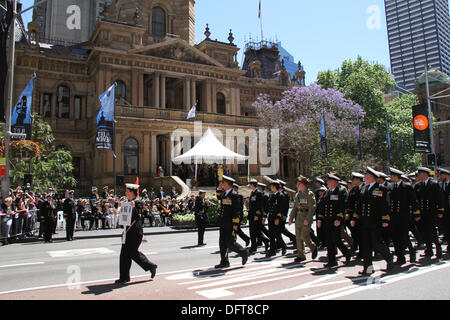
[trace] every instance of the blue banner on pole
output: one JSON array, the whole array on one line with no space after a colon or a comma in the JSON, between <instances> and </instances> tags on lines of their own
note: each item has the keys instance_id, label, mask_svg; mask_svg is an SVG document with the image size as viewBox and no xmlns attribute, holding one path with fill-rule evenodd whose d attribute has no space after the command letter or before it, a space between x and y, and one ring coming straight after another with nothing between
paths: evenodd
<instances>
[{"instance_id":1,"label":"blue banner on pole","mask_svg":"<svg viewBox=\"0 0 450 320\"><path fill-rule=\"evenodd\" d=\"M12 131L11 141L18 140L31 140L32 109L32 101L34 85L34 74L26 87L23 91L11 114L11 133ZM26 136L19 136L14 134L26 134Z\"/></svg>"},{"instance_id":2,"label":"blue banner on pole","mask_svg":"<svg viewBox=\"0 0 450 320\"><path fill-rule=\"evenodd\" d=\"M114 130L115 96L115 83L106 91L99 97L102 106L98 114L97 119L97 127L96 148L103 150L114 150Z\"/></svg>"},{"instance_id":3,"label":"blue banner on pole","mask_svg":"<svg viewBox=\"0 0 450 320\"><path fill-rule=\"evenodd\" d=\"M389 155L389 163L392 164L392 154L391 141L389 129L388 121L386 118L386 137L388 145Z\"/></svg>"},{"instance_id":4,"label":"blue banner on pole","mask_svg":"<svg viewBox=\"0 0 450 320\"><path fill-rule=\"evenodd\" d=\"M325 122L325 114L323 111L322 116L322 117L320 125L320 140L322 152L322 156L325 158L329 157L328 156L327 151L327 140Z\"/></svg>"}]
</instances>

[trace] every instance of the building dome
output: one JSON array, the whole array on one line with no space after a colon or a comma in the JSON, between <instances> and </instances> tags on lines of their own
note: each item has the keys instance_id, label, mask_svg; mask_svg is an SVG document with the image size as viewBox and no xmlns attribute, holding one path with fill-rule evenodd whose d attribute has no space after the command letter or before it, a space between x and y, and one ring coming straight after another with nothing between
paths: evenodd
<instances>
[{"instance_id":1,"label":"building dome","mask_svg":"<svg viewBox=\"0 0 450 320\"><path fill-rule=\"evenodd\" d=\"M450 77L444 73L439 70L435 69L432 69L428 71L428 74L430 87L442 84L450 84ZM425 73L423 73L416 81L416 88L421 89L425 87L426 77Z\"/></svg>"}]
</instances>

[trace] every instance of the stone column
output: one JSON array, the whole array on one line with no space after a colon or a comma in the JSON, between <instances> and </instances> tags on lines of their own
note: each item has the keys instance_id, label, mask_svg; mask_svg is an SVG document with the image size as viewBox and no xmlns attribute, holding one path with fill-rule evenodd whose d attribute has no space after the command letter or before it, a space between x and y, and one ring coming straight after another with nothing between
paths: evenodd
<instances>
[{"instance_id":1,"label":"stone column","mask_svg":"<svg viewBox=\"0 0 450 320\"><path fill-rule=\"evenodd\" d=\"M189 110L190 108L191 96L190 83L190 79L188 78L185 79L184 92L184 98L185 110Z\"/></svg>"},{"instance_id":2,"label":"stone column","mask_svg":"<svg viewBox=\"0 0 450 320\"><path fill-rule=\"evenodd\" d=\"M162 74L161 76L160 93L160 107L163 109L167 108L166 107L166 75Z\"/></svg>"},{"instance_id":3,"label":"stone column","mask_svg":"<svg viewBox=\"0 0 450 320\"><path fill-rule=\"evenodd\" d=\"M154 108L160 108L160 75L159 73L155 73L154 76L153 84L154 94Z\"/></svg>"},{"instance_id":4,"label":"stone column","mask_svg":"<svg viewBox=\"0 0 450 320\"><path fill-rule=\"evenodd\" d=\"M213 113L217 113L217 84L218 83L214 82L212 84L211 96L212 104L212 111Z\"/></svg>"},{"instance_id":5,"label":"stone column","mask_svg":"<svg viewBox=\"0 0 450 320\"><path fill-rule=\"evenodd\" d=\"M132 77L131 84L132 82L131 95L131 103L133 106L137 106L138 104L139 85L138 76L138 71L134 69L133 69L131 73Z\"/></svg>"},{"instance_id":6,"label":"stone column","mask_svg":"<svg viewBox=\"0 0 450 320\"><path fill-rule=\"evenodd\" d=\"M143 170L143 174L145 175L150 174L151 170L150 166L151 164L151 160L150 151L151 147L150 142L151 144L151 139L150 135L146 132L144 135L144 156L143 154L144 158L143 161L139 161L142 163Z\"/></svg>"},{"instance_id":7,"label":"stone column","mask_svg":"<svg viewBox=\"0 0 450 320\"><path fill-rule=\"evenodd\" d=\"M195 105L196 101L196 81L195 79L191 79L191 102L189 108L189 109L193 106Z\"/></svg>"},{"instance_id":8,"label":"stone column","mask_svg":"<svg viewBox=\"0 0 450 320\"><path fill-rule=\"evenodd\" d=\"M206 112L212 113L212 99L211 95L212 95L211 83L208 79L208 81L206 81L204 88L204 94L205 98L204 101L206 101Z\"/></svg>"},{"instance_id":9,"label":"stone column","mask_svg":"<svg viewBox=\"0 0 450 320\"><path fill-rule=\"evenodd\" d=\"M144 106L144 74L141 72L139 72L138 75L139 90L138 91L138 105L140 106Z\"/></svg>"},{"instance_id":10,"label":"stone column","mask_svg":"<svg viewBox=\"0 0 450 320\"><path fill-rule=\"evenodd\" d=\"M157 138L156 134L152 132L150 137L151 145L150 164L150 171L152 176L155 177L156 177L157 173Z\"/></svg>"}]
</instances>

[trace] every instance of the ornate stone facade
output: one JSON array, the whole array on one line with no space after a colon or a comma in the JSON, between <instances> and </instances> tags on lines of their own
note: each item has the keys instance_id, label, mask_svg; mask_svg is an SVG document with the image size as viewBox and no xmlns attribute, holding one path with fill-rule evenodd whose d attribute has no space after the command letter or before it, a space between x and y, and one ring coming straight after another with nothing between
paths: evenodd
<instances>
[{"instance_id":1,"label":"ornate stone facade","mask_svg":"<svg viewBox=\"0 0 450 320\"><path fill-rule=\"evenodd\" d=\"M262 79L256 75L246 76L247 71L239 69L236 58L239 49L233 43L232 30L228 43L210 40L208 35L199 45L194 45L194 0L143 1L115 0L104 12L105 18L99 21L89 41L71 46L63 46L40 42L38 24L30 23L29 28L34 40L17 48L15 92L17 98L33 73L37 74L33 103L34 111L42 115L53 128L58 144L71 150L74 158L75 174L80 186L103 185L113 185L113 156L111 151L100 151L95 149L96 119L100 106L98 96L116 82L116 134L115 145L117 156L116 173L125 176L125 182L134 182L138 175L141 183L148 186L159 165L166 167L166 173L170 173L172 144L169 135L176 129L182 128L194 133L194 122L185 120L190 109L197 102L197 120L202 121L204 131L208 126L218 129L258 129L260 124L251 107L259 94L268 94L276 101L291 83L284 76L271 79ZM138 163L124 163L129 154L137 155L132 160ZM251 174L259 175L259 166L251 166ZM230 169L237 174L237 164Z\"/></svg>"}]
</instances>

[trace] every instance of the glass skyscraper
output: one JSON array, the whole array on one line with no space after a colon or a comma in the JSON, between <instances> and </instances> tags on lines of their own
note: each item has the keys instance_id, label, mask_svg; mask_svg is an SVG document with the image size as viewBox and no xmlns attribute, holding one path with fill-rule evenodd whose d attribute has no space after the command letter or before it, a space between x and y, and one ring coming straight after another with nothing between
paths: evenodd
<instances>
[{"instance_id":1,"label":"glass skyscraper","mask_svg":"<svg viewBox=\"0 0 450 320\"><path fill-rule=\"evenodd\" d=\"M415 87L415 81L425 70L426 65L450 75L450 31L449 0L385 0L386 14L391 64L391 71L398 85L408 90L413 90Z\"/></svg>"}]
</instances>

